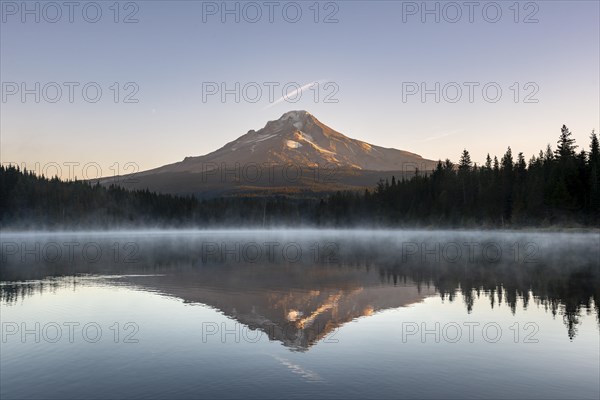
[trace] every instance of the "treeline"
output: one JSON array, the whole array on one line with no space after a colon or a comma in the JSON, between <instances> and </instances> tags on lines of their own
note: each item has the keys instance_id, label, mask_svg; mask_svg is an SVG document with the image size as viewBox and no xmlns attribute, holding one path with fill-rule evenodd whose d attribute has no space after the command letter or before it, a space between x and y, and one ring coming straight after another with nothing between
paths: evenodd
<instances>
[{"instance_id":1,"label":"treeline","mask_svg":"<svg viewBox=\"0 0 600 400\"><path fill-rule=\"evenodd\" d=\"M290 199L282 196L265 198L226 197L207 200L199 200L192 196L178 196L154 193L147 190L130 191L116 185L104 186L83 181L62 181L56 177L51 179L12 166L0 167L0 226L6 229L55 229L68 228L85 229L153 227L168 228L201 228L207 226L271 225L275 224L310 223L315 221L316 200L306 199Z\"/></svg>"},{"instance_id":2,"label":"treeline","mask_svg":"<svg viewBox=\"0 0 600 400\"><path fill-rule=\"evenodd\" d=\"M552 150L550 145L527 162L522 152L514 156L510 146L500 160L488 156L484 165L479 166L472 163L469 153L465 148L457 165L448 160L440 161L433 172L405 180L380 181L373 192L367 191L362 195L351 193L337 193L321 203L319 214L322 222L329 221L339 224L350 219L359 219L392 226L400 224L432 226L488 226L493 227L567 225L600 226L600 153L597 135L592 131L589 151L583 148L579 151L567 127L563 125L556 150Z\"/></svg>"},{"instance_id":3,"label":"treeline","mask_svg":"<svg viewBox=\"0 0 600 400\"><path fill-rule=\"evenodd\" d=\"M579 150L567 127L563 125L556 150L549 146L527 162L521 152L515 157L510 147L500 159L488 156L484 166L474 165L466 149L456 165L449 160L438 163L436 170L430 173L418 173L414 178L379 182L375 189L363 192L339 192L322 199L279 197L228 197L199 200L191 195L186 197L153 193L146 190L130 191L114 185L107 187L80 181L62 181L57 178L50 179L12 166L0 167L0 225L5 228L25 229L133 227L152 227L257 226L289 225L352 226L519 227L524 226L600 226L600 153L597 135L592 131L589 150Z\"/></svg>"}]
</instances>

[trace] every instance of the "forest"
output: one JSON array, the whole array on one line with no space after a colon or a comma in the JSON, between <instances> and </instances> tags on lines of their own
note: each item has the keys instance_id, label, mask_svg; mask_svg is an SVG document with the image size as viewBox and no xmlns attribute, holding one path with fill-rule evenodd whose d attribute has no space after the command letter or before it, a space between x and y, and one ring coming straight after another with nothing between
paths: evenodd
<instances>
[{"instance_id":1,"label":"forest","mask_svg":"<svg viewBox=\"0 0 600 400\"><path fill-rule=\"evenodd\" d=\"M192 228L240 226L267 227L284 225L338 227L366 226L379 227L426 227L449 228L474 227L495 228L546 227L600 227L600 152L597 133L591 132L589 146L579 149L568 128L563 125L555 150L549 145L527 161L522 153L514 154L510 146L501 158L487 156L484 165L473 164L468 150L464 149L457 164L448 159L439 162L435 171L417 172L414 177L375 182L363 192L337 192L321 198L310 197L300 198L285 196L224 197L209 199L154 193L147 190L129 191L116 185L104 186L83 181L62 181L57 177L49 178L12 166L0 166L0 226L4 229L86 229L151 227L170 228Z\"/></svg>"}]
</instances>

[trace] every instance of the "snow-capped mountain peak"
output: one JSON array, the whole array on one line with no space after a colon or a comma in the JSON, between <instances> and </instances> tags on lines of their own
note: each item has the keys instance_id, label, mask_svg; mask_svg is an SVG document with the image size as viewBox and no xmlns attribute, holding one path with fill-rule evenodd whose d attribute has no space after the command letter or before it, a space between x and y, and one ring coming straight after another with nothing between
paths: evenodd
<instances>
[{"instance_id":1,"label":"snow-capped mountain peak","mask_svg":"<svg viewBox=\"0 0 600 400\"><path fill-rule=\"evenodd\" d=\"M312 114L304 110L297 110L293 111L290 111L283 114L279 120L286 120L290 118L294 120L294 122L300 121L302 118L311 117L312 117Z\"/></svg>"},{"instance_id":2,"label":"snow-capped mountain peak","mask_svg":"<svg viewBox=\"0 0 600 400\"><path fill-rule=\"evenodd\" d=\"M347 169L379 171L427 170L433 169L436 163L410 152L389 148L385 148L347 137L321 122L309 112L302 110L285 112L279 119L267 122L265 126L257 131L251 130L244 135L213 152L203 156L187 157L184 161L159 168L148 172L205 172L208 163L222 167L231 168L237 165L249 164L262 165L266 163L273 165L318 166L322 167L331 166Z\"/></svg>"}]
</instances>

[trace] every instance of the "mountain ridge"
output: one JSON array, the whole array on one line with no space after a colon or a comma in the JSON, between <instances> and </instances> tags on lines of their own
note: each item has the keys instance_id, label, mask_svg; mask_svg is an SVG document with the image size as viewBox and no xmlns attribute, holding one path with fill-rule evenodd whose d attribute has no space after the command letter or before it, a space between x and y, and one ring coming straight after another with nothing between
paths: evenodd
<instances>
[{"instance_id":1,"label":"mountain ridge","mask_svg":"<svg viewBox=\"0 0 600 400\"><path fill-rule=\"evenodd\" d=\"M292 165L312 167L331 165L341 168L376 171L431 170L435 167L436 161L426 159L412 152L379 146L356 139L350 138L324 124L306 110L285 112L279 119L266 122L265 126L257 131L252 130L212 152L199 156L187 156L181 161L145 171L138 174L170 172L206 172L211 169L209 163L215 168L223 164L229 168L237 164L257 164Z\"/></svg>"},{"instance_id":2,"label":"mountain ridge","mask_svg":"<svg viewBox=\"0 0 600 400\"><path fill-rule=\"evenodd\" d=\"M416 171L429 171L434 169L437 163L412 152L379 146L348 137L324 124L304 109L285 112L279 119L269 121L259 130L252 130L210 153L199 156L187 156L183 160L152 169L121 177L119 184L129 189L147 189L159 192L177 194L192 194L201 196L238 195L260 195L334 192L340 190L360 190L375 186L378 180L414 175ZM115 183L115 177L100 179L101 184Z\"/></svg>"}]
</instances>

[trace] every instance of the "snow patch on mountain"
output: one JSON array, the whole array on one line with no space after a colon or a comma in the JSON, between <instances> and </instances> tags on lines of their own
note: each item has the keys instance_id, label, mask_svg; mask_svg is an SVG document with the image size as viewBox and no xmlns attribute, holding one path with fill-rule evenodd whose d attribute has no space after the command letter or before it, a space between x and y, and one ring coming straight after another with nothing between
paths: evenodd
<instances>
[{"instance_id":1,"label":"snow patch on mountain","mask_svg":"<svg viewBox=\"0 0 600 400\"><path fill-rule=\"evenodd\" d=\"M292 140L287 140L286 143L287 147L294 149L302 147L302 144Z\"/></svg>"},{"instance_id":2,"label":"snow patch on mountain","mask_svg":"<svg viewBox=\"0 0 600 400\"><path fill-rule=\"evenodd\" d=\"M335 155L335 152L325 149L319 146L318 144L314 143L312 136L304 133L301 131L298 132L298 137L299 139L304 141L311 145L312 147L321 153Z\"/></svg>"},{"instance_id":3,"label":"snow patch on mountain","mask_svg":"<svg viewBox=\"0 0 600 400\"><path fill-rule=\"evenodd\" d=\"M312 142L314 141L314 139L311 135L301 131L299 131L299 136L305 140Z\"/></svg>"},{"instance_id":4,"label":"snow patch on mountain","mask_svg":"<svg viewBox=\"0 0 600 400\"><path fill-rule=\"evenodd\" d=\"M243 146L251 144L253 145L251 149L252 150L254 149L257 143L276 137L279 134L270 134L272 135L261 136L263 135L258 135L255 137L244 140L237 143L230 150L234 151Z\"/></svg>"},{"instance_id":5,"label":"snow patch on mountain","mask_svg":"<svg viewBox=\"0 0 600 400\"><path fill-rule=\"evenodd\" d=\"M281 120L285 120L291 118L294 122L298 122L299 121L304 117L311 116L311 114L306 111L302 110L294 110L296 111L291 111L284 113L280 119Z\"/></svg>"}]
</instances>

